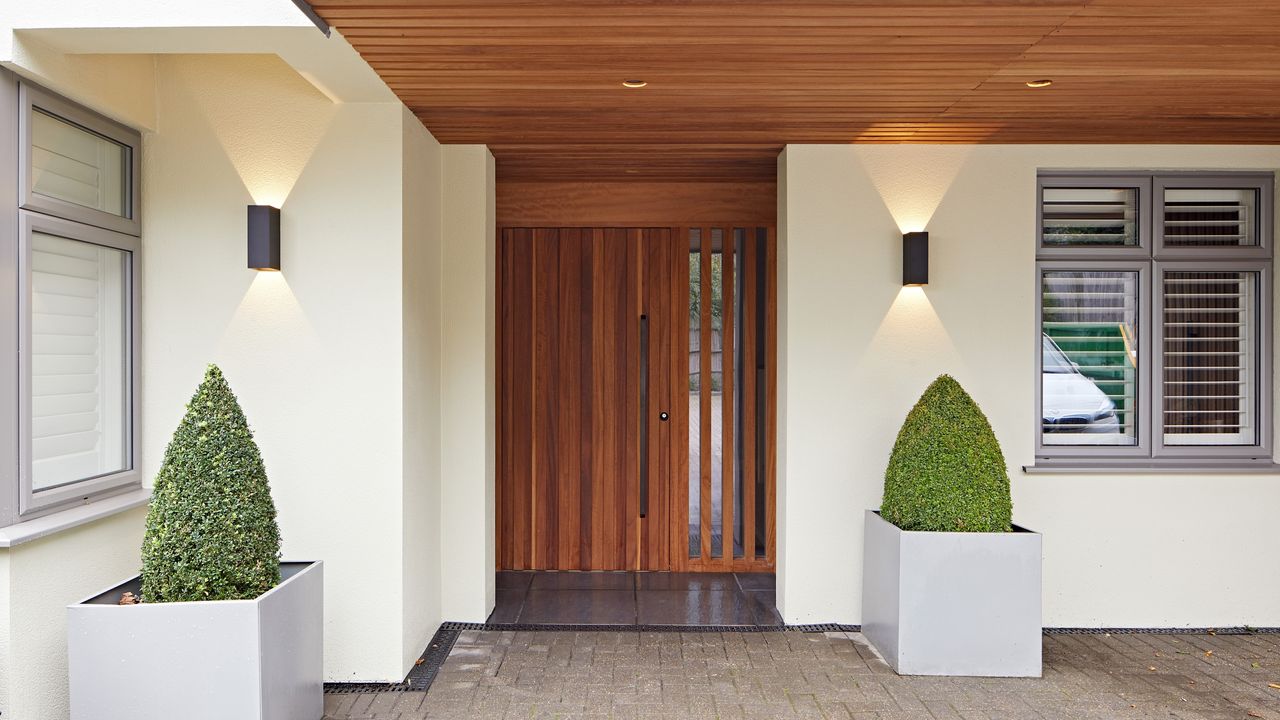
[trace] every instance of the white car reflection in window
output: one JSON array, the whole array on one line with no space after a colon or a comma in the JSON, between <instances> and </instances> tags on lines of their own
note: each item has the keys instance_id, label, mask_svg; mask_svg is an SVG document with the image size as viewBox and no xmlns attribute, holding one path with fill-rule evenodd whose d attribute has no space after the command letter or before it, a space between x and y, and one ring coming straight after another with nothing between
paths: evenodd
<instances>
[{"instance_id":1,"label":"white car reflection in window","mask_svg":"<svg viewBox=\"0 0 1280 720\"><path fill-rule=\"evenodd\" d=\"M1048 433L1119 433L1120 429L1114 403L1092 380L1081 373L1077 365L1067 357L1053 339L1042 333L1042 388L1043 432Z\"/></svg>"}]
</instances>

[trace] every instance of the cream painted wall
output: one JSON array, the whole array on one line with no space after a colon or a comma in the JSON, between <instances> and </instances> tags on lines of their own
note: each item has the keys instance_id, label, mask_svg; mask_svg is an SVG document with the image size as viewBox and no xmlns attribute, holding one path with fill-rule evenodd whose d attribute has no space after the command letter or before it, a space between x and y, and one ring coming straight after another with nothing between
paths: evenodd
<instances>
[{"instance_id":1,"label":"cream painted wall","mask_svg":"<svg viewBox=\"0 0 1280 720\"><path fill-rule=\"evenodd\" d=\"M1280 626L1280 578L1269 559L1280 553L1280 477L1273 475L1115 476L1027 475L1020 468L1033 463L1035 351L1034 296L1035 181L1037 168L1272 169L1280 168L1280 148L1228 146L791 146L779 160L780 285L779 308L779 605L787 622L860 622L862 509L879 505L883 472L899 425L926 385L941 372L953 374L987 412L1009 462L1016 521L1044 533L1044 622L1050 626ZM924 289L901 288L901 232L921 229L931 232L930 284Z\"/></svg>"},{"instance_id":2,"label":"cream painted wall","mask_svg":"<svg viewBox=\"0 0 1280 720\"><path fill-rule=\"evenodd\" d=\"M441 621L441 456L442 226L443 176L442 147L407 109L402 107L403 153L403 339L404 484L400 511L402 527L403 619L401 660L408 667L417 658Z\"/></svg>"},{"instance_id":3,"label":"cream painted wall","mask_svg":"<svg viewBox=\"0 0 1280 720\"><path fill-rule=\"evenodd\" d=\"M443 502L442 576L448 584L442 602L443 616L454 621L483 622L494 607L495 591L495 347L495 167L493 157L483 145L444 146L445 193L443 316L443 375L442 454Z\"/></svg>"},{"instance_id":4,"label":"cream painted wall","mask_svg":"<svg viewBox=\"0 0 1280 720\"><path fill-rule=\"evenodd\" d=\"M105 589L137 572L145 509L139 508L0 552L0 601L7 597L0 640L0 707L6 719L27 720L65 718L68 714L68 683L65 618L66 606Z\"/></svg>"}]
</instances>

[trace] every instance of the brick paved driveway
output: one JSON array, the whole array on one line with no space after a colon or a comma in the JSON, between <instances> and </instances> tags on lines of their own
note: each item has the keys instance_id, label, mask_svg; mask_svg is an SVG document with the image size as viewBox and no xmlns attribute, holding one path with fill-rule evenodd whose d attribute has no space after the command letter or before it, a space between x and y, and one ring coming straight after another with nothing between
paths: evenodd
<instances>
[{"instance_id":1,"label":"brick paved driveway","mask_svg":"<svg viewBox=\"0 0 1280 720\"><path fill-rule=\"evenodd\" d=\"M1045 671L1042 679L1001 679L898 677L873 654L859 634L782 632L747 633L527 632L465 631L429 692L326 696L326 717L333 720L442 718L495 719L572 718L676 719L731 718L987 719L992 718L1183 718L1280 720L1280 681L1280 635L1048 635L1044 642Z\"/></svg>"}]
</instances>

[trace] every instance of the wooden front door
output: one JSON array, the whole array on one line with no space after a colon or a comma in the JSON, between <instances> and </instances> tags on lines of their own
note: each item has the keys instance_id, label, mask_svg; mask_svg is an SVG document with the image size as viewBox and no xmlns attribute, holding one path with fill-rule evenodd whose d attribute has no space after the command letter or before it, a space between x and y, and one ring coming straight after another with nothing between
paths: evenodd
<instances>
[{"instance_id":1,"label":"wooden front door","mask_svg":"<svg viewBox=\"0 0 1280 720\"><path fill-rule=\"evenodd\" d=\"M770 570L773 560L772 468L771 423L756 423L756 417L772 416L770 343L771 321L747 306L770 293L761 273L767 273L772 234L757 229L579 228L503 228L498 245L498 375L497 562L500 570Z\"/></svg>"}]
</instances>

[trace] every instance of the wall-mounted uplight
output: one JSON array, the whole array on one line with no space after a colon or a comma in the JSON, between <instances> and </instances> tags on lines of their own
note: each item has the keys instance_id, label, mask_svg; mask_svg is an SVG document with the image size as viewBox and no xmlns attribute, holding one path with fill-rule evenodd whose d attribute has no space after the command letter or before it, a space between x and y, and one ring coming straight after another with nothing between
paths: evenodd
<instances>
[{"instance_id":1,"label":"wall-mounted uplight","mask_svg":"<svg viewBox=\"0 0 1280 720\"><path fill-rule=\"evenodd\" d=\"M647 86L647 82L639 79L627 79L622 81L622 85L627 88L642 88Z\"/></svg>"},{"instance_id":2,"label":"wall-mounted uplight","mask_svg":"<svg viewBox=\"0 0 1280 720\"><path fill-rule=\"evenodd\" d=\"M903 234L903 275L902 282L903 286L922 286L928 284L928 232L911 232Z\"/></svg>"},{"instance_id":3,"label":"wall-mounted uplight","mask_svg":"<svg viewBox=\"0 0 1280 720\"><path fill-rule=\"evenodd\" d=\"M248 268L261 271L277 271L281 270L280 253L280 212L278 208L266 205L248 205Z\"/></svg>"}]
</instances>

